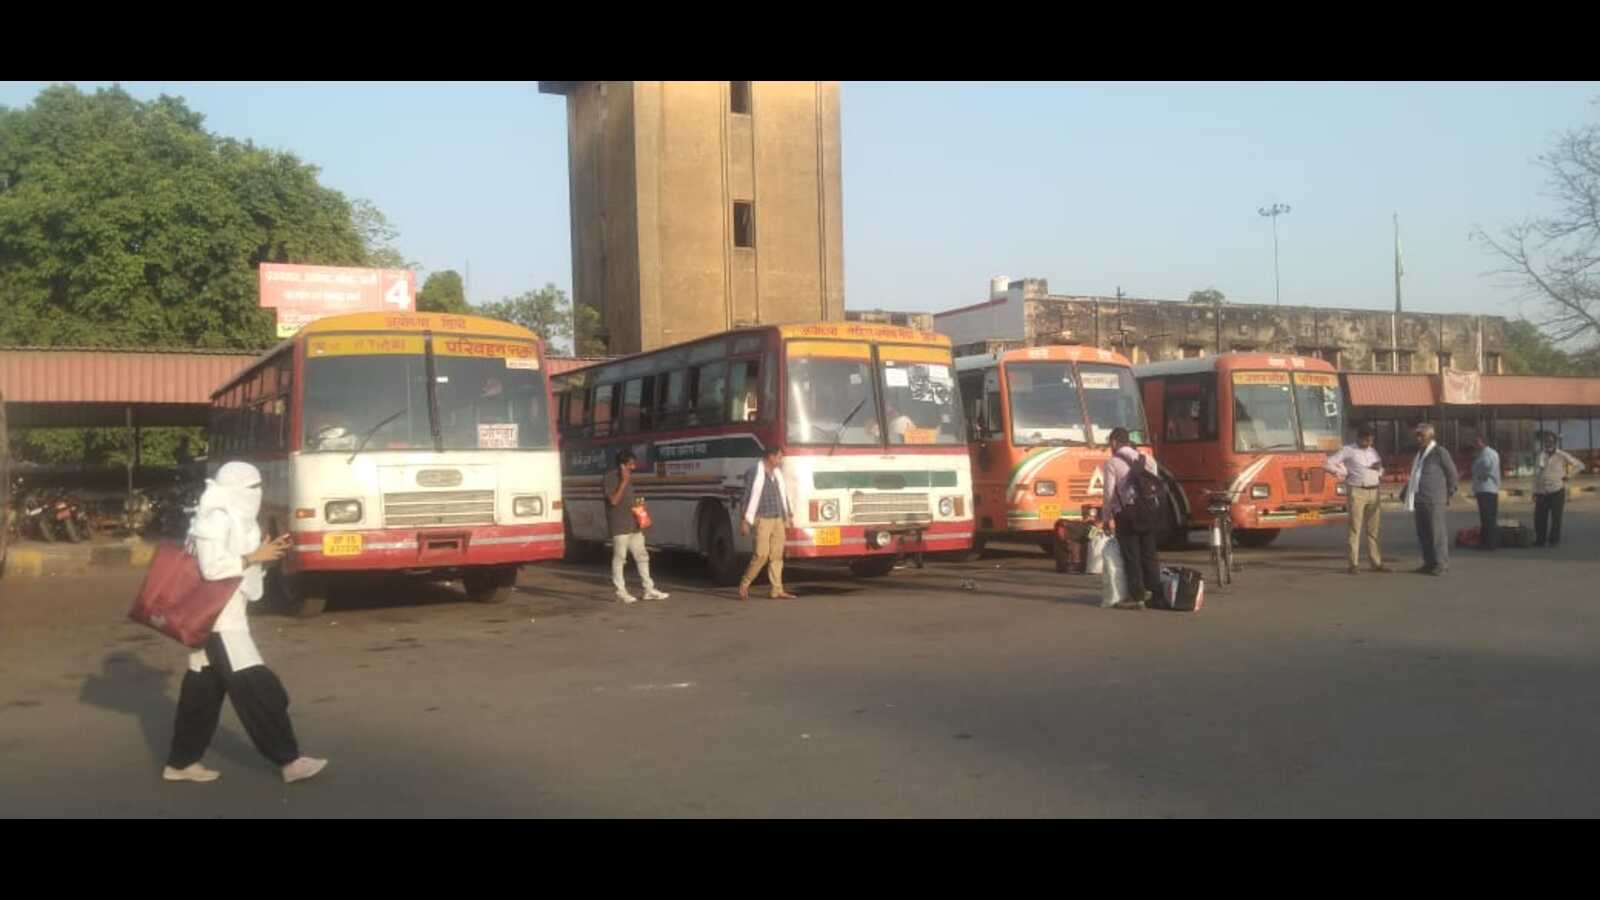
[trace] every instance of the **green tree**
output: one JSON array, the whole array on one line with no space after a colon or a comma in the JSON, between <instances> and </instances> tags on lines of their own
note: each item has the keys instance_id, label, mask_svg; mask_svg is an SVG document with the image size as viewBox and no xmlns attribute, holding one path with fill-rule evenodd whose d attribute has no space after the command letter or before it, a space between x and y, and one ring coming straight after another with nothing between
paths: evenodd
<instances>
[{"instance_id":1,"label":"green tree","mask_svg":"<svg viewBox=\"0 0 1600 900\"><path fill-rule=\"evenodd\" d=\"M1192 303L1199 303L1217 305L1221 304L1225 302L1225 295L1220 291L1214 288L1209 288L1205 289L1193 291L1188 297L1188 301Z\"/></svg>"},{"instance_id":2,"label":"green tree","mask_svg":"<svg viewBox=\"0 0 1600 900\"><path fill-rule=\"evenodd\" d=\"M274 343L273 313L259 308L257 267L262 262L364 265L370 256L345 196L318 183L318 169L291 155L212 134L181 98L166 96L143 103L116 87L85 94L71 86L53 86L42 91L26 109L0 109L0 300L0 342L51 345L222 347L261 348Z\"/></svg>"},{"instance_id":3,"label":"green tree","mask_svg":"<svg viewBox=\"0 0 1600 900\"><path fill-rule=\"evenodd\" d=\"M483 305L478 309L481 314L517 324L538 334L547 344L569 346L573 333L573 321L571 304L565 292L548 282L543 288Z\"/></svg>"},{"instance_id":4,"label":"green tree","mask_svg":"<svg viewBox=\"0 0 1600 900\"><path fill-rule=\"evenodd\" d=\"M1505 330L1504 360L1506 373L1511 374L1565 375L1575 373L1575 367L1569 355L1561 350L1550 337L1531 321L1520 319L1507 322Z\"/></svg>"},{"instance_id":5,"label":"green tree","mask_svg":"<svg viewBox=\"0 0 1600 900\"><path fill-rule=\"evenodd\" d=\"M376 268L401 269L417 269L420 265L407 259L393 244L400 232L372 201L360 197L351 201L353 223L361 239L366 256L365 265Z\"/></svg>"},{"instance_id":6,"label":"green tree","mask_svg":"<svg viewBox=\"0 0 1600 900\"><path fill-rule=\"evenodd\" d=\"M463 282L460 274L452 270L443 270L429 274L415 299L418 311L437 312L455 314L469 314L474 312L465 299Z\"/></svg>"},{"instance_id":7,"label":"green tree","mask_svg":"<svg viewBox=\"0 0 1600 900\"><path fill-rule=\"evenodd\" d=\"M575 343L574 352L576 356L598 357L608 355L609 351L604 341L595 336L601 326L601 318L599 312L594 307L584 304L576 304L574 310Z\"/></svg>"}]
</instances>

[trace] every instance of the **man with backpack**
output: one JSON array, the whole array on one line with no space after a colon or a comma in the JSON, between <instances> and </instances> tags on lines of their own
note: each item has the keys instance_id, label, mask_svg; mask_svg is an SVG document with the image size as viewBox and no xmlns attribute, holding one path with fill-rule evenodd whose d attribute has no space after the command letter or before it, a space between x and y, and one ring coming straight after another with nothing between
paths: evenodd
<instances>
[{"instance_id":1,"label":"man with backpack","mask_svg":"<svg viewBox=\"0 0 1600 900\"><path fill-rule=\"evenodd\" d=\"M1154 605L1159 606L1162 587L1160 565L1155 540L1161 523L1161 498L1164 491L1153 459L1138 452L1133 446L1127 428L1116 428L1108 436L1113 455L1103 466L1103 478L1105 503L1101 510L1101 526L1116 538L1127 572L1129 584L1129 599L1115 606L1119 609L1144 609L1146 592Z\"/></svg>"}]
</instances>

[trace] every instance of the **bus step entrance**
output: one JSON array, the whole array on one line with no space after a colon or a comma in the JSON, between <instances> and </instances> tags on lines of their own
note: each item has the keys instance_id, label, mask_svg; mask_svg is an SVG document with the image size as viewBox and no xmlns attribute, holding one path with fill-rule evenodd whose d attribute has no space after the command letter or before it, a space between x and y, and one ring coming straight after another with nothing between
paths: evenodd
<instances>
[{"instance_id":1,"label":"bus step entrance","mask_svg":"<svg viewBox=\"0 0 1600 900\"><path fill-rule=\"evenodd\" d=\"M457 562L465 559L469 537L467 533L440 534L435 533L419 536L419 547L418 560L423 563Z\"/></svg>"}]
</instances>

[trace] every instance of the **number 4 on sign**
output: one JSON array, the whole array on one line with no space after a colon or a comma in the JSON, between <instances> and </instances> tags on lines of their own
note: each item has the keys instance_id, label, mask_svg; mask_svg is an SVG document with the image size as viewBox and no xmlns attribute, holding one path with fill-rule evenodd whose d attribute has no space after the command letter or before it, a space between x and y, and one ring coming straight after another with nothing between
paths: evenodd
<instances>
[{"instance_id":1,"label":"number 4 on sign","mask_svg":"<svg viewBox=\"0 0 1600 900\"><path fill-rule=\"evenodd\" d=\"M399 309L411 309L411 298L407 278L402 277L395 280L385 293L384 298L384 304L393 305Z\"/></svg>"}]
</instances>

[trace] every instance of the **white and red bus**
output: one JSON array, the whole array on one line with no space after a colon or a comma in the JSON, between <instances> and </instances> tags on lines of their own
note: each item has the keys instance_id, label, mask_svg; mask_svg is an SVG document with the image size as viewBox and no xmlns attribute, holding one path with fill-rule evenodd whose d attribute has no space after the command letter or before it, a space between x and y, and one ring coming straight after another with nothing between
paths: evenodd
<instances>
[{"instance_id":1,"label":"white and red bus","mask_svg":"<svg viewBox=\"0 0 1600 900\"><path fill-rule=\"evenodd\" d=\"M1226 492L1231 502L1231 516L1238 544L1249 547L1266 546L1284 529L1346 521L1349 509L1344 485L1321 469L1322 460L1342 444L1344 398L1336 370L1330 363L1315 358L1255 352L1234 352L1213 356L1139 365L1133 370L1141 388L1159 463L1179 489L1172 492L1176 528L1209 528L1208 493Z\"/></svg>"},{"instance_id":2,"label":"white and red bus","mask_svg":"<svg viewBox=\"0 0 1600 900\"><path fill-rule=\"evenodd\" d=\"M533 333L514 325L480 317L417 313L361 313L326 318L309 325L214 392L208 458L211 469L233 459L252 462L263 472L263 531L292 534L293 544L275 581L299 615L317 615L341 579L360 574L403 573L434 579L461 579L473 599L497 603L510 597L519 565L562 556L560 472L542 344Z\"/></svg>"},{"instance_id":3,"label":"white and red bus","mask_svg":"<svg viewBox=\"0 0 1600 900\"><path fill-rule=\"evenodd\" d=\"M901 327L860 323L819 323L745 328L568 372L556 376L569 542L597 544L608 540L601 482L623 448L636 454L635 493L646 500L654 525L646 534L650 545L699 553L707 558L717 583L735 582L753 546L736 528L744 475L769 446L784 448L783 471L796 522L786 535L788 558L845 561L859 575L884 575L900 553L967 549L973 537L970 464L948 337Z\"/></svg>"}]
</instances>

